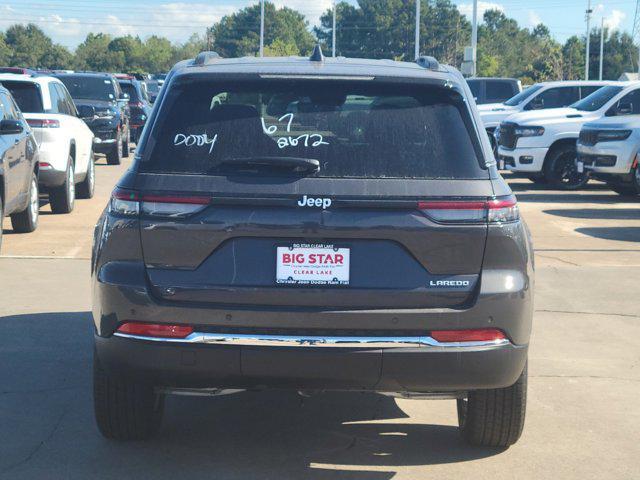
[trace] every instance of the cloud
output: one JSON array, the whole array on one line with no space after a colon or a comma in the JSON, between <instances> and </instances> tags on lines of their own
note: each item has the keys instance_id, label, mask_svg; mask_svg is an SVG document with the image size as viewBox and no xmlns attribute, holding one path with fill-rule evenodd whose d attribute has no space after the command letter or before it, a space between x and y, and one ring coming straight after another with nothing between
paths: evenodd
<instances>
[{"instance_id":1,"label":"cloud","mask_svg":"<svg viewBox=\"0 0 640 480\"><path fill-rule=\"evenodd\" d=\"M152 6L147 13L134 16L126 16L126 8L123 15L96 12L92 17L78 17L55 14L42 14L35 9L17 10L9 6L0 6L0 31L13 24L31 22L36 24L56 41L70 47L74 47L85 39L87 33L106 33L115 36L132 35L144 38L155 34L163 36L174 42L184 42L194 33L204 33L205 29L221 19L225 15L231 14L239 9L234 3L213 5L201 3L171 2Z\"/></svg>"},{"instance_id":2,"label":"cloud","mask_svg":"<svg viewBox=\"0 0 640 480\"><path fill-rule=\"evenodd\" d=\"M538 13L532 10L528 10L528 20L531 27L535 27L542 23L543 23Z\"/></svg>"},{"instance_id":3,"label":"cloud","mask_svg":"<svg viewBox=\"0 0 640 480\"><path fill-rule=\"evenodd\" d=\"M486 11L491 10L498 10L504 12L505 10L503 5L496 3L480 1L478 3L478 18L481 19ZM466 16L470 19L472 19L473 9L473 4L461 4L457 6L460 13Z\"/></svg>"},{"instance_id":4,"label":"cloud","mask_svg":"<svg viewBox=\"0 0 640 480\"><path fill-rule=\"evenodd\" d=\"M605 18L604 24L606 28L613 30L618 29L621 24L626 17L625 13L619 10L614 9L609 16Z\"/></svg>"},{"instance_id":5,"label":"cloud","mask_svg":"<svg viewBox=\"0 0 640 480\"><path fill-rule=\"evenodd\" d=\"M315 26L320 24L320 17L328 10L332 8L333 0L318 0L311 2L307 0L275 0L274 3L277 8L287 7L302 13L306 18L311 26Z\"/></svg>"}]
</instances>

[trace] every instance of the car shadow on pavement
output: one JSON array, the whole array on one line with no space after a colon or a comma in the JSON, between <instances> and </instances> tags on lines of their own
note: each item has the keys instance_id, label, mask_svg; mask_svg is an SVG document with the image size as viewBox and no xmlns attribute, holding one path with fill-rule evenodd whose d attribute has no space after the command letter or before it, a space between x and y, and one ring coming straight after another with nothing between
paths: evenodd
<instances>
[{"instance_id":1,"label":"car shadow on pavement","mask_svg":"<svg viewBox=\"0 0 640 480\"><path fill-rule=\"evenodd\" d=\"M637 208L595 208L573 209L559 209L543 210L543 213L567 218L580 219L595 219L618 220L640 220L640 204Z\"/></svg>"},{"instance_id":2,"label":"car shadow on pavement","mask_svg":"<svg viewBox=\"0 0 640 480\"><path fill-rule=\"evenodd\" d=\"M630 242L640 242L640 227L585 227L583 228L576 228L576 232L596 238L607 240L623 241Z\"/></svg>"},{"instance_id":3,"label":"car shadow on pavement","mask_svg":"<svg viewBox=\"0 0 640 480\"><path fill-rule=\"evenodd\" d=\"M248 392L212 398L172 396L168 398L164 421L158 437L146 442L119 443L106 440L99 435L93 419L91 372L93 327L90 312L28 314L0 317L0 362L2 379L0 383L0 438L0 478L152 478L156 479L195 478L241 479L254 478L317 478L374 480L392 478L400 467L461 462L498 455L503 450L470 447L463 443L455 426L412 423L394 399L379 394L359 393L326 393L306 398L289 391ZM438 403L434 401L422 403L425 414ZM449 401L453 414L456 403Z\"/></svg>"}]
</instances>

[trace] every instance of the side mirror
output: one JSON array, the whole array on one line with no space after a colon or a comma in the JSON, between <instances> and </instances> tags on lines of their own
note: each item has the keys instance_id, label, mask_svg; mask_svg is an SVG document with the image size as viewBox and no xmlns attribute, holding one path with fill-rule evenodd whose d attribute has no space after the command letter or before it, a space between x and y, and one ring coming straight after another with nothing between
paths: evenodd
<instances>
[{"instance_id":1,"label":"side mirror","mask_svg":"<svg viewBox=\"0 0 640 480\"><path fill-rule=\"evenodd\" d=\"M630 115L633 113L634 109L633 103L629 102L620 102L617 107L616 111L617 115Z\"/></svg>"},{"instance_id":2,"label":"side mirror","mask_svg":"<svg viewBox=\"0 0 640 480\"><path fill-rule=\"evenodd\" d=\"M14 120L6 119L1 121L0 122L0 135L18 134L23 132L24 128L22 124L19 120Z\"/></svg>"},{"instance_id":3,"label":"side mirror","mask_svg":"<svg viewBox=\"0 0 640 480\"><path fill-rule=\"evenodd\" d=\"M92 118L96 116L95 109L94 107L85 105L82 105L78 107L78 114L80 118Z\"/></svg>"}]
</instances>

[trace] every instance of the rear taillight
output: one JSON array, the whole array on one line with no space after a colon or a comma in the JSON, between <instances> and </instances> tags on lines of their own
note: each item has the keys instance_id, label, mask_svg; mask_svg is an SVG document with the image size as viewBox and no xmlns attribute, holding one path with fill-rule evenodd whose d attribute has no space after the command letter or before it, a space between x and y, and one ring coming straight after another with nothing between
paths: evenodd
<instances>
[{"instance_id":1,"label":"rear taillight","mask_svg":"<svg viewBox=\"0 0 640 480\"><path fill-rule=\"evenodd\" d=\"M486 200L453 200L441 201L439 200L418 202L418 208L431 218L437 222L448 223L499 223L512 222L519 219L519 213L516 199L513 195L509 196Z\"/></svg>"},{"instance_id":2,"label":"rear taillight","mask_svg":"<svg viewBox=\"0 0 640 480\"><path fill-rule=\"evenodd\" d=\"M118 188L112 193L111 204L111 210L116 213L129 216L141 213L146 215L166 217L182 217L191 215L205 208L211 203L211 198L207 196L191 196L164 194L142 194L132 190Z\"/></svg>"},{"instance_id":3,"label":"rear taillight","mask_svg":"<svg viewBox=\"0 0 640 480\"><path fill-rule=\"evenodd\" d=\"M60 128L60 122L55 119L27 119L27 123L33 128Z\"/></svg>"},{"instance_id":4,"label":"rear taillight","mask_svg":"<svg viewBox=\"0 0 640 480\"><path fill-rule=\"evenodd\" d=\"M441 343L453 343L476 342L500 342L508 339L500 329L486 328L488 329L476 329L454 330L435 330L430 332L430 336L435 340Z\"/></svg>"},{"instance_id":5,"label":"rear taillight","mask_svg":"<svg viewBox=\"0 0 640 480\"><path fill-rule=\"evenodd\" d=\"M112 212L122 215L133 216L137 216L139 213L139 197L137 192L131 190L116 188L112 193L110 204L110 208Z\"/></svg>"},{"instance_id":6,"label":"rear taillight","mask_svg":"<svg viewBox=\"0 0 640 480\"><path fill-rule=\"evenodd\" d=\"M141 102L131 102L130 105L130 107L136 107L141 108L143 107L143 103Z\"/></svg>"},{"instance_id":7,"label":"rear taillight","mask_svg":"<svg viewBox=\"0 0 640 480\"><path fill-rule=\"evenodd\" d=\"M190 326L181 325L159 324L132 322L127 322L120 325L117 330L118 333L147 337L184 339L193 332L193 328Z\"/></svg>"}]
</instances>

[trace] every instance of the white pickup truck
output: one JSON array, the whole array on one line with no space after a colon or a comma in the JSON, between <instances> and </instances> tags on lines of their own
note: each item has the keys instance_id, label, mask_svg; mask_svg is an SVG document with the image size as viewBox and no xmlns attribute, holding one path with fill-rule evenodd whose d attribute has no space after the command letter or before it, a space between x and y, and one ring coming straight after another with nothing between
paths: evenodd
<instances>
[{"instance_id":1,"label":"white pickup truck","mask_svg":"<svg viewBox=\"0 0 640 480\"><path fill-rule=\"evenodd\" d=\"M622 195L630 195L635 196L640 194L640 168L638 168L638 155L640 151L640 115L630 115L623 117L607 117L585 124L580 132L577 148L578 154L578 171L584 169L591 173L592 177L606 182L611 189Z\"/></svg>"},{"instance_id":2,"label":"white pickup truck","mask_svg":"<svg viewBox=\"0 0 640 480\"><path fill-rule=\"evenodd\" d=\"M576 159L576 142L583 124L606 116L610 117L640 113L640 82L617 82L602 88L568 108L562 108L532 112L525 112L509 116L500 126L496 134L499 166L515 172L522 172L535 182L550 183L559 188L570 189L581 188L588 180L588 174L578 170Z\"/></svg>"},{"instance_id":3,"label":"white pickup truck","mask_svg":"<svg viewBox=\"0 0 640 480\"><path fill-rule=\"evenodd\" d=\"M497 103L478 105L479 113L494 148L495 142L493 136L495 130L503 120L515 113L547 109L566 107L588 96L603 86L613 82L604 81L558 81L537 83L527 88L504 103Z\"/></svg>"}]
</instances>

